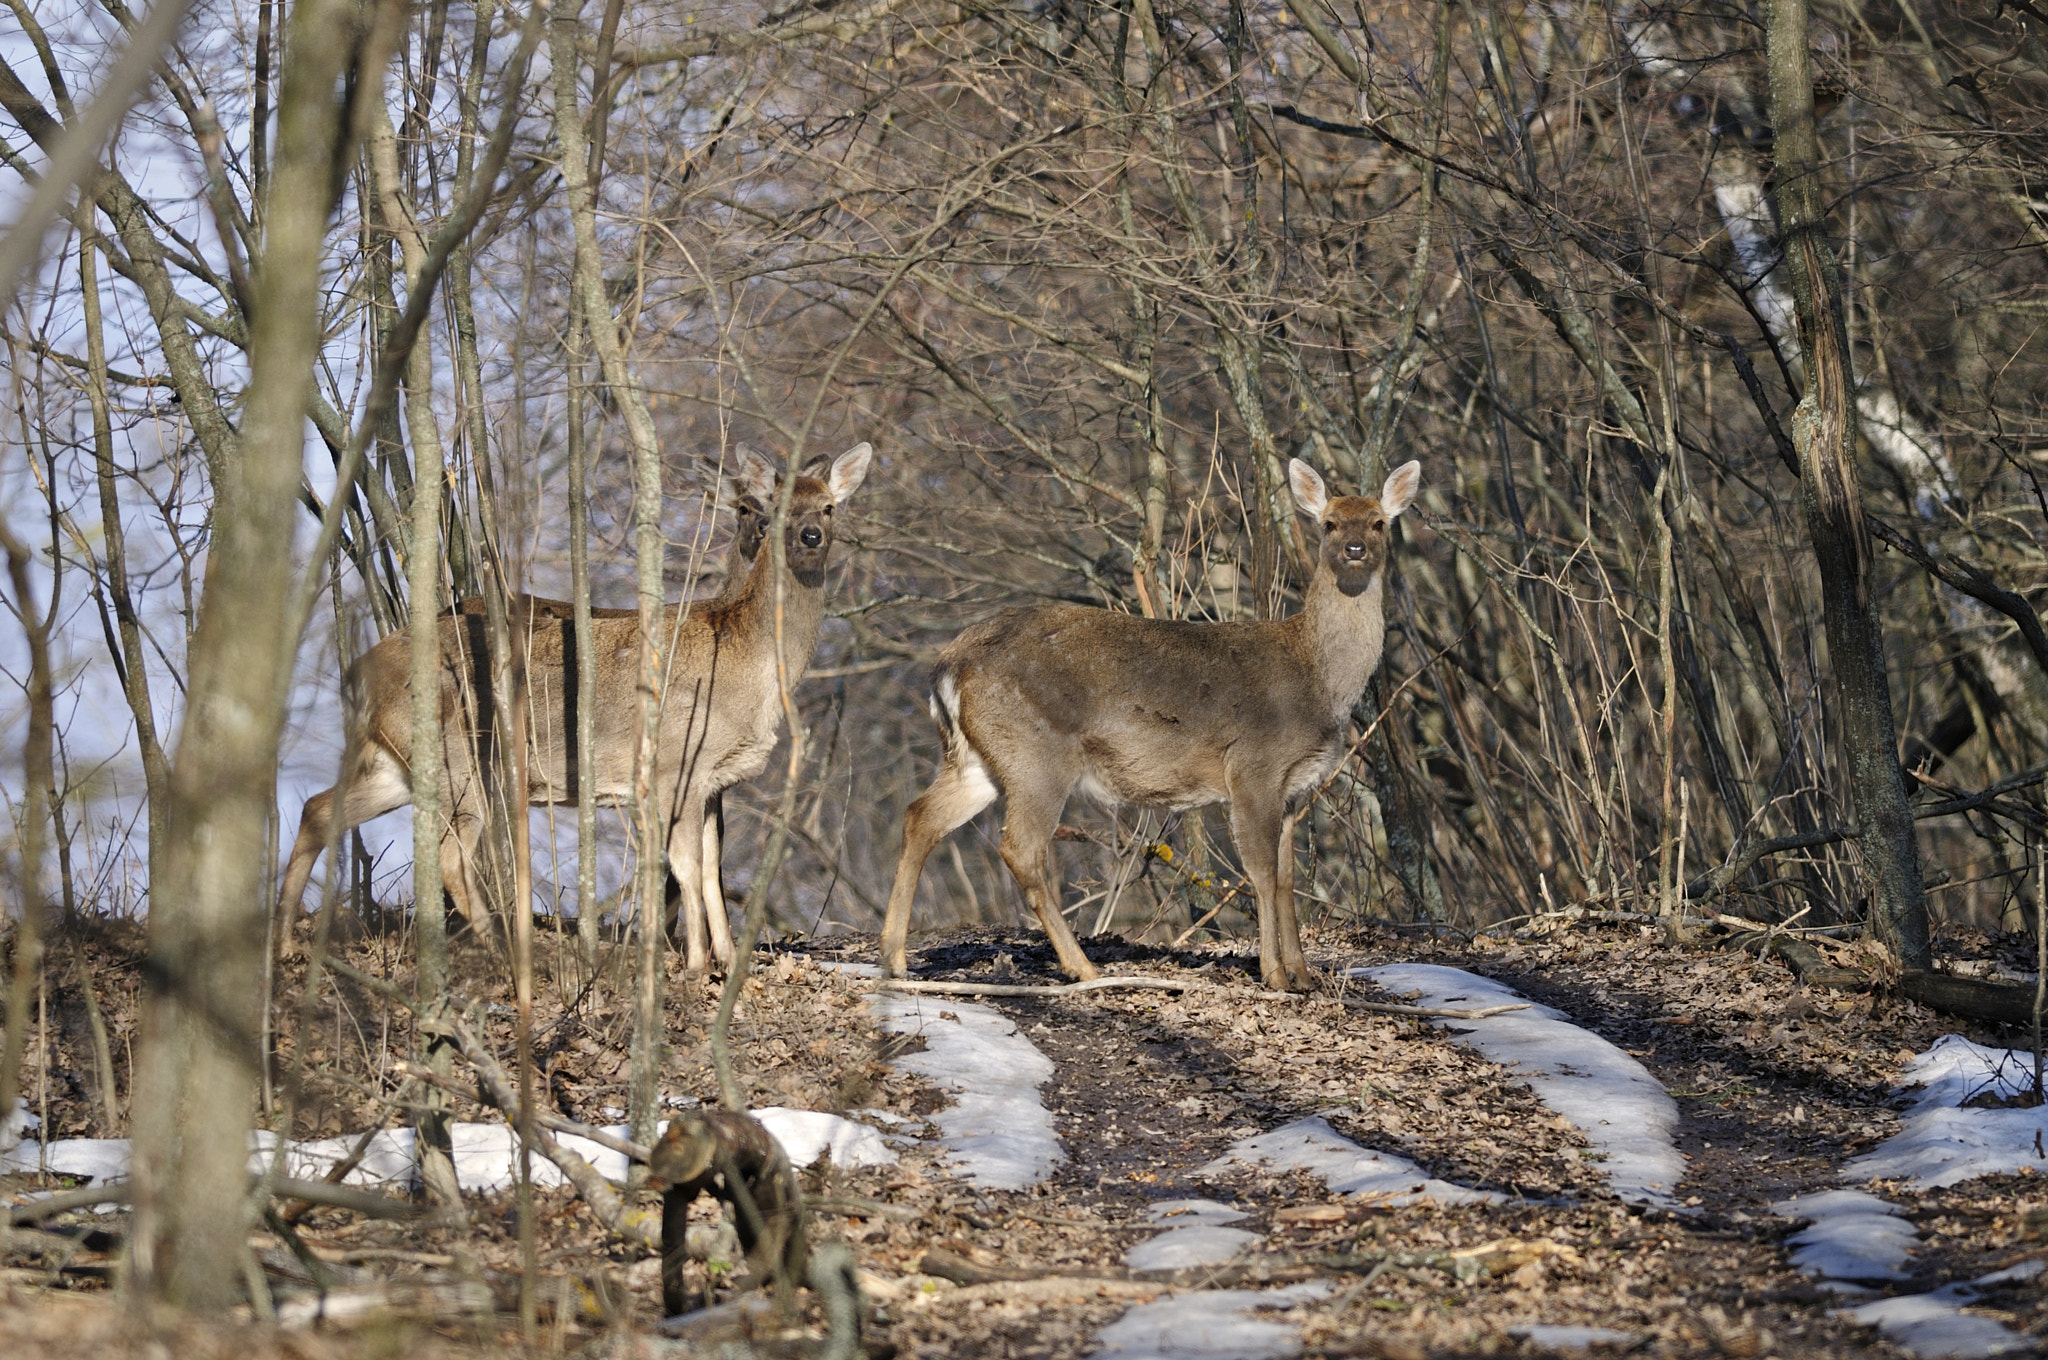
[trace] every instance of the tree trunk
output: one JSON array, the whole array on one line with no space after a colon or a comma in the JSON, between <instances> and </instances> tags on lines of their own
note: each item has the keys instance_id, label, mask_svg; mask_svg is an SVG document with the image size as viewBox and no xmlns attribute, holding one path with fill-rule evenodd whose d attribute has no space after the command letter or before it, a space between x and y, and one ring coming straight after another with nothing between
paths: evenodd
<instances>
[{"instance_id":1,"label":"tree trunk","mask_svg":"<svg viewBox=\"0 0 2048 1360\"><path fill-rule=\"evenodd\" d=\"M280 152L257 281L248 408L237 451L223 466L205 592L190 652L189 704L172 766L161 877L152 885L149 957L135 1124L135 1216L129 1276L137 1296L215 1312L240 1299L246 1253L248 1136L259 1068L263 962L267 940L262 875L288 671L297 642L260 623L285 617L296 497L302 471L321 298L324 231L333 199L335 158L349 149L334 91L351 51L352 7L335 0L304 0L295 11L280 116ZM381 65L368 60L362 98L374 107Z\"/></svg>"},{"instance_id":2,"label":"tree trunk","mask_svg":"<svg viewBox=\"0 0 2048 1360\"><path fill-rule=\"evenodd\" d=\"M1796 307L1806 387L1793 416L1793 438L1800 457L1805 513L1821 580L1825 621L1850 777L1872 890L1869 926L1911 970L1931 967L1929 932L1912 819L1901 774L1880 626L1870 589L1870 554L1855 456L1855 405L1846 328L1834 256L1824 235L1825 211L1809 49L1810 19L1806 0L1772 0L1767 37L1783 257Z\"/></svg>"}]
</instances>

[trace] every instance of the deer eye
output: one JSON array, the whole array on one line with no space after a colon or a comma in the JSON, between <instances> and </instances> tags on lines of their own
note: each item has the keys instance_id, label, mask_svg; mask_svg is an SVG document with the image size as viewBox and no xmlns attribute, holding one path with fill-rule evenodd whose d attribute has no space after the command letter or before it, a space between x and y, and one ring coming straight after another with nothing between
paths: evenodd
<instances>
[{"instance_id":1,"label":"deer eye","mask_svg":"<svg viewBox=\"0 0 2048 1360\"><path fill-rule=\"evenodd\" d=\"M828 517L833 514L834 507L832 503L827 503L823 508L823 514Z\"/></svg>"},{"instance_id":2,"label":"deer eye","mask_svg":"<svg viewBox=\"0 0 2048 1360\"><path fill-rule=\"evenodd\" d=\"M1334 520L1325 520L1322 527L1325 534L1332 534L1336 532L1337 526Z\"/></svg>"}]
</instances>

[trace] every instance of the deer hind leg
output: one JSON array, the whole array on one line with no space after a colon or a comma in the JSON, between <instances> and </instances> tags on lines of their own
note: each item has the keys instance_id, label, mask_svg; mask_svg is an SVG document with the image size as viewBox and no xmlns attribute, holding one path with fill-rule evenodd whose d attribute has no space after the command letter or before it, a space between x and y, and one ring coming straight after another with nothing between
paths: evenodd
<instances>
[{"instance_id":1,"label":"deer hind leg","mask_svg":"<svg viewBox=\"0 0 2048 1360\"><path fill-rule=\"evenodd\" d=\"M999 790L980 757L962 742L957 756L950 748L934 783L906 809L901 853L886 912L882 938L883 971L890 977L903 977L907 970L907 932L910 911L924 864L939 841L994 802Z\"/></svg>"},{"instance_id":2,"label":"deer hind leg","mask_svg":"<svg viewBox=\"0 0 2048 1360\"><path fill-rule=\"evenodd\" d=\"M475 875L476 858L485 827L483 818L461 808L457 799L457 808L450 816L440 844L443 890L457 914L474 931L481 931L489 917L489 903Z\"/></svg>"},{"instance_id":3,"label":"deer hind leg","mask_svg":"<svg viewBox=\"0 0 2048 1360\"><path fill-rule=\"evenodd\" d=\"M1049 849L1069 786L1055 788L1049 780L1032 787L1010 787L1000 852L1054 948L1063 970L1077 982L1094 979L1099 973L1083 953L1061 911L1058 878L1051 865Z\"/></svg>"},{"instance_id":4,"label":"deer hind leg","mask_svg":"<svg viewBox=\"0 0 2048 1360\"><path fill-rule=\"evenodd\" d=\"M304 805L301 821L285 871L277 906L278 925L281 938L288 933L304 897L316 861L330 840L377 816L406 805L411 799L410 781L401 762L381 747L375 747L358 759L352 775L341 784L311 796ZM335 826L337 792L340 796L339 827Z\"/></svg>"}]
</instances>

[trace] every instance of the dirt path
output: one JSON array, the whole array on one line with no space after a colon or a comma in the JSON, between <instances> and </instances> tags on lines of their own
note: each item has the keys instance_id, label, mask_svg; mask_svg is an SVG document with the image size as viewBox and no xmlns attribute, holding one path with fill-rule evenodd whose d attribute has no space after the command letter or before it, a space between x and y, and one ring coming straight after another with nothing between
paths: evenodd
<instances>
[{"instance_id":1,"label":"dirt path","mask_svg":"<svg viewBox=\"0 0 2048 1360\"><path fill-rule=\"evenodd\" d=\"M1713 1017L1683 1013L1686 981L1727 986L1720 959L1709 976L1662 965L1626 988L1602 969L1525 955L1521 960L1463 956L1433 961L1481 968L1631 1052L1679 1099L1679 1147L1690 1159L1680 1214L1624 1206L1606 1192L1580 1138L1440 1029L1347 1010L1336 1000L1246 1004L1209 995L1104 994L1064 1001L993 1001L1055 1064L1045 1095L1069 1160L1031 1193L987 1195L944 1236L945 1249L1018 1273L1115 1272L1127 1248L1148 1236L1147 1209L1163 1201L1206 1197L1236 1206L1261 1242L1218 1282L1240 1284L1244 1260L1282 1265L1275 1279L1328 1278L1332 1294L1286 1313L1311 1355L1542 1353L1517 1327L1603 1327L1658 1355L1897 1355L1872 1332L1832 1316L1838 1300L1789 1266L1782 1242L1792 1229L1768 1207L1791 1194L1835 1187L1842 1163L1895 1126L1884 1080L1903 1029L1866 1021L1864 1073L1830 1074L1830 1050L1737 1043ZM1341 1200L1304 1172L1200 1174L1237 1139L1318 1112L1357 1143L1418 1161L1431 1175L1504 1194L1498 1205L1416 1205L1317 1223L1304 1210ZM1022 1286L984 1285L890 1312L891 1338L909 1354L1088 1355L1094 1333L1129 1301L1046 1302ZM926 951L924 976L1053 981L1030 940L989 938ZM1510 1237L1563 1249L1499 1275L1461 1281L1423 1265L1369 1271L1383 1255L1476 1247ZM1771 991L1772 1008L1754 1002L1733 1034L1818 1016L1790 978L1750 968L1740 985ZM1962 1233L1936 1234L1920 1258L1922 1286L1970 1271L2001 1248L1953 1249ZM1128 949L1102 961L1147 972L1189 967L1229 978L1241 960ZM1981 1226L1998 1215L1993 1191L1965 1195ZM1331 962L1391 962L1394 950L1363 948ZM1954 1218L1963 1205L1922 1204L1914 1219ZM1325 1267L1285 1270L1309 1256Z\"/></svg>"},{"instance_id":2,"label":"dirt path","mask_svg":"<svg viewBox=\"0 0 2048 1360\"><path fill-rule=\"evenodd\" d=\"M869 1342L907 1357L1081 1357L1535 1355L1602 1333L1639 1353L1676 1356L1899 1356L1876 1332L1835 1316L1842 1301L1787 1262L1788 1223L1769 1208L1790 1194L1835 1188L1844 1163L1898 1127L1888 1084L1901 1063L1951 1026L1911 1005L1806 990L1778 966L1707 949L1667 949L1630 930L1578 931L1549 938L1447 950L1388 932L1320 940L1326 991L1292 1001L1257 997L1251 957L1221 947L1170 951L1093 940L1090 953L1110 970L1188 976L1229 990L1103 992L1059 1000L985 1000L1052 1064L1040 1091L1064 1158L1026 1190L977 1189L946 1156L937 1122L954 1097L895 1064L924 1038L877 1032L868 983L781 956L750 980L735 1035L749 1104L850 1112L904 1136L896 1166L806 1171L820 1234L850 1241L877 1311ZM1599 1152L1522 1083L1439 1027L1349 1008L1372 991L1340 970L1420 961L1500 979L1630 1053L1676 1098L1686 1168L1676 1213L1623 1203L1609 1191ZM396 1286L484 1280L495 1310L458 1336L432 1317L393 1322L415 1355L499 1353L517 1342L518 1250L511 1192L475 1196L466 1230L314 1210L297 1224L308 1244ZM541 1193L542 1309L566 1353L671 1360L680 1353L653 1333L661 1301L657 1262L609 1237L571 1193ZM1923 1193L1876 1185L1921 1237L1901 1291L1972 1279L2048 1253L2048 1186L2019 1174ZM393 1119L390 1062L410 1041L377 1025L367 1000L347 993L323 1000L304 1036L310 1072L296 1136L343 1133ZM1313 1117L1361 1148L1405 1159L1423 1176L1497 1196L1486 1204L1361 1202L1304 1171L1245 1165L1207 1172L1235 1143ZM603 1123L626 1101L627 994L609 983L548 1015L542 1047L550 1097L563 1115ZM20 1240L0 1276L0 1322L42 1327L28 1354L90 1359L109 1350L91 1327L43 1328L51 1309L102 1301L112 1261L88 1231L79 1250ZM1182 1200L1217 1201L1248 1245L1236 1260L1167 1279L1128 1270L1126 1252L1189 1217L1154 1218ZM926 945L917 966L924 977L1044 984L1059 980L1037 935L984 933ZM664 1066L664 1090L679 1099L716 1095L703 1037L717 993L678 975L665 995L675 1049ZM91 1059L69 1038L51 1048L48 1120L59 1137L95 1134L94 1104L53 1079ZM2048 1334L2048 1303L2031 1283L1985 1296L1980 1310L2024 1334ZM489 958L467 959L464 985L494 1007L491 1041L510 1052L509 1005ZM109 951L98 967L116 1017L131 1011L137 953ZM1154 1345L1160 1320L1223 1329L1221 1349ZM310 1289L279 1241L260 1253L280 1301ZM259 1360L282 1344L221 1324L219 1353ZM368 972L390 966L371 936L350 956ZM729 1279L693 1263L696 1282L731 1298ZM51 1009L60 1020L76 1003L59 988ZM1290 1305L1268 1315L1246 1309L1260 1298ZM963 1003L927 997L934 1018ZM323 1354L357 1354L339 1335Z\"/></svg>"}]
</instances>

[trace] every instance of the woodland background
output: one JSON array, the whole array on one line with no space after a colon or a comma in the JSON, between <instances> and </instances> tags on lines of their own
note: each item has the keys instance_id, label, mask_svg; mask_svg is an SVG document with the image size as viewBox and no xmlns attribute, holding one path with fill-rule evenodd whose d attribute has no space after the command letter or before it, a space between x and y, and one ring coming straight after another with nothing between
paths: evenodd
<instances>
[{"instance_id":1,"label":"woodland background","mask_svg":"<svg viewBox=\"0 0 2048 1360\"><path fill-rule=\"evenodd\" d=\"M2048 15L2030 4L1382 5L855 0L794 7L200 2L174 31L111 142L91 126L101 74L178 22L170 8L7 0L0 147L17 204L42 191L54 216L9 237L6 660L13 981L2 1097L12 1092L41 929L93 917L146 918L169 1006L249 1040L269 981L264 882L304 793L331 781L342 744L334 681L350 658L424 609L506 588L627 608L639 592L710 594L725 541L716 469L741 440L798 463L871 439L879 463L843 522L825 636L798 698L807 740L728 800L727 873L784 934L876 927L905 806L937 757L923 690L929 658L957 629L1002 603L1059 597L1174 618L1274 617L1288 612L1308 558L1282 468L1299 455L1349 491L1419 458L1425 493L1398 528L1386 661L1357 718L1368 739L1304 819L1299 883L1309 921L1422 920L1465 932L1574 905L1678 917L1687 898L1755 919L1874 929L1922 968L1929 922L2012 927L2032 918L2048 717L2047 583ZM1061 856L1080 928L1170 939L1245 928L1221 817L1114 813L1075 803ZM574 813L535 817L542 930L631 918L631 817L609 813L578 835ZM1853 582L1817 553L1794 410L1832 307L1848 381L1818 385L1848 421ZM918 928L1016 919L995 813L933 858ZM1851 587L1879 627L1888 721L1846 698L1827 592ZM354 849L330 886L360 915L410 898L403 847ZM1797 141L1773 121L1787 99L1773 19L1805 35L1816 120ZM1905 864L1881 857L1869 789L1889 779L1913 822ZM1832 272L1813 290L1782 248L1801 230L1825 237ZM165 1070L205 1087L202 1039Z\"/></svg>"}]
</instances>

